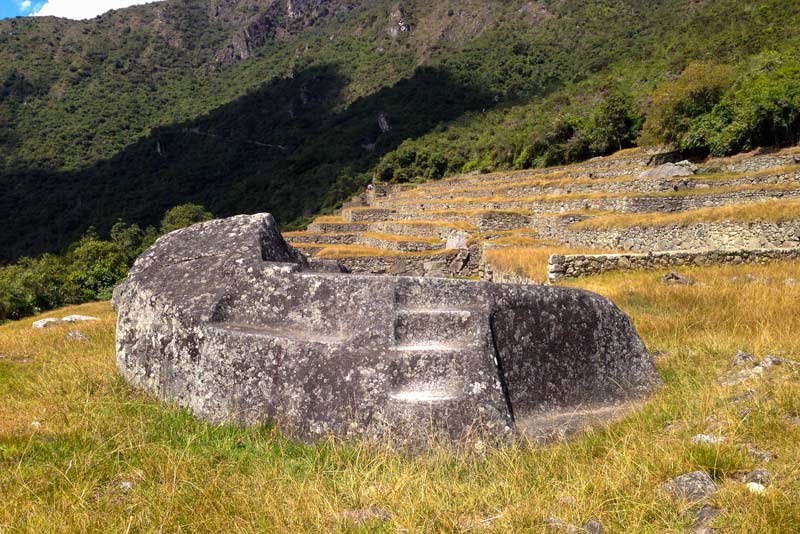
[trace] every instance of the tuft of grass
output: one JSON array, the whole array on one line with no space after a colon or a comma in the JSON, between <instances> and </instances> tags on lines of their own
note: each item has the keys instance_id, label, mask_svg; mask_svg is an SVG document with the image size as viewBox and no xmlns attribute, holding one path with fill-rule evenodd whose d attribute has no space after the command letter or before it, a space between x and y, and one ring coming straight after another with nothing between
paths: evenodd
<instances>
[{"instance_id":1,"label":"tuft of grass","mask_svg":"<svg viewBox=\"0 0 800 534\"><path fill-rule=\"evenodd\" d=\"M690 287L659 284L660 272L614 273L572 281L567 285L598 291L629 313L648 346L665 352L656 362L666 386L624 420L547 447L519 444L474 452L439 448L412 456L373 444L325 442L312 446L290 440L274 427L243 428L207 424L179 409L133 391L117 376L114 358L114 314L107 303L79 306L48 314L56 316L78 313L100 317L100 322L32 331L30 320L0 325L0 532L543 532L549 515L581 526L590 518L600 519L607 532L683 532L692 528L687 504L673 504L661 495L660 484L677 475L702 468L717 477L721 489L709 502L725 511L714 523L724 533L796 532L800 517L800 429L788 420L798 409L800 370L779 365L754 381L732 387L720 386L719 378L733 372L729 362L736 350L800 358L800 287L785 285L785 278L800 279L800 261L760 266L687 267L680 272L699 281ZM768 465L774 479L764 495L751 495L735 475L758 465L758 460L743 453L750 444L776 455ZM726 443L713 447L693 445L690 438L699 432L725 436ZM85 344L65 339L70 329L78 329L90 337ZM735 404L731 397L750 389L754 394ZM376 519L370 510L386 511L389 520ZM749 273L755 282L734 281Z\"/></svg>"},{"instance_id":2,"label":"tuft of grass","mask_svg":"<svg viewBox=\"0 0 800 534\"><path fill-rule=\"evenodd\" d=\"M738 222L783 222L795 220L800 218L800 199L775 199L711 208L704 208L682 212L668 213L640 213L608 214L577 222L570 227L574 229L595 229L626 228L636 226L688 226L693 224L729 221Z\"/></svg>"}]
</instances>

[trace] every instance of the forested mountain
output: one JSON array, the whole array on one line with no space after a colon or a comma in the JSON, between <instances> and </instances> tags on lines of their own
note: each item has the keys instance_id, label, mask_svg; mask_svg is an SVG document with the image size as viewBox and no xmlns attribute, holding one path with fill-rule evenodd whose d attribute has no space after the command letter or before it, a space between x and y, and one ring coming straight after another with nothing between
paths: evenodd
<instances>
[{"instance_id":1,"label":"forested mountain","mask_svg":"<svg viewBox=\"0 0 800 534\"><path fill-rule=\"evenodd\" d=\"M800 112L800 63L798 54L800 1L682 0L445 0L436 2L367 0L167 0L108 13L86 22L42 17L0 20L0 262L63 248L93 226L104 235L118 219L143 225L155 224L169 207L188 202L200 203L218 215L270 210L285 226L335 206L374 177L394 181L433 179L452 173L547 165L590 157L639 142L671 142L688 152L730 153L760 144L796 142Z\"/></svg>"}]
</instances>

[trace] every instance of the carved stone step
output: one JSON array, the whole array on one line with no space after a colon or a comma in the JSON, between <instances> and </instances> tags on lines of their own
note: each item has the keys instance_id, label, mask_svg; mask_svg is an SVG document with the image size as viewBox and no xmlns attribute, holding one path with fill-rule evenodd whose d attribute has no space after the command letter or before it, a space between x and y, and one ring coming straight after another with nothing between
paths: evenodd
<instances>
[{"instance_id":1,"label":"carved stone step","mask_svg":"<svg viewBox=\"0 0 800 534\"><path fill-rule=\"evenodd\" d=\"M450 309L427 309L418 308L398 310L395 322L395 341L401 346L410 346L437 343L448 345L468 345L477 341L478 333L472 312L468 310Z\"/></svg>"},{"instance_id":2,"label":"carved stone step","mask_svg":"<svg viewBox=\"0 0 800 534\"><path fill-rule=\"evenodd\" d=\"M481 292L480 285L476 282L441 279L434 282L430 279L420 278L401 278L395 290L395 304L398 309L409 308L473 310L481 308L487 304L485 294Z\"/></svg>"}]
</instances>

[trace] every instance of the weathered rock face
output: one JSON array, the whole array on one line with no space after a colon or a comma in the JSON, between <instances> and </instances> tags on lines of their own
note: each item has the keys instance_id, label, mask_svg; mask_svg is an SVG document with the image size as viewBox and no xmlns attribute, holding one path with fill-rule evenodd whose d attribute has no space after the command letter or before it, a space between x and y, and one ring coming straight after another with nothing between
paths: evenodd
<instances>
[{"instance_id":1,"label":"weathered rock face","mask_svg":"<svg viewBox=\"0 0 800 534\"><path fill-rule=\"evenodd\" d=\"M326 434L417 442L431 437L459 440L471 435L505 438L527 432L536 437L613 412L615 408L642 397L661 382L647 351L628 318L607 299L585 291L554 287L500 285L459 280L347 275L335 263L310 262L284 242L271 216L263 214L208 222L172 233L162 238L138 259L126 282L115 292L114 305L118 312L117 345L119 370L128 382L165 400L173 401L205 419L246 423L277 422L284 430L309 441Z\"/></svg>"}]
</instances>

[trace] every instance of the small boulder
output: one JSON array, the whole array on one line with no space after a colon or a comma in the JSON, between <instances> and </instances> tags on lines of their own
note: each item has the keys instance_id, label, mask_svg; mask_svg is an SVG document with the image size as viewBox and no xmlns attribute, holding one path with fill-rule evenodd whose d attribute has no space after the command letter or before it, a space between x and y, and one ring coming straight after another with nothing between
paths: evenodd
<instances>
[{"instance_id":1,"label":"small boulder","mask_svg":"<svg viewBox=\"0 0 800 534\"><path fill-rule=\"evenodd\" d=\"M47 319L42 319L34 322L32 325L34 329L43 329L62 322L56 318L45 318Z\"/></svg>"},{"instance_id":2,"label":"small boulder","mask_svg":"<svg viewBox=\"0 0 800 534\"><path fill-rule=\"evenodd\" d=\"M584 527L584 531L588 534L604 534L604 528L602 524L599 520L593 519L588 521Z\"/></svg>"},{"instance_id":3,"label":"small boulder","mask_svg":"<svg viewBox=\"0 0 800 534\"><path fill-rule=\"evenodd\" d=\"M738 366L747 364L755 362L755 358L752 354L739 350L734 357L732 364L734 366Z\"/></svg>"},{"instance_id":4,"label":"small boulder","mask_svg":"<svg viewBox=\"0 0 800 534\"><path fill-rule=\"evenodd\" d=\"M342 519L357 526L362 526L375 523L383 523L388 522L391 518L389 512L381 508L375 507L368 507L368 508L353 510L347 510L341 513Z\"/></svg>"},{"instance_id":5,"label":"small boulder","mask_svg":"<svg viewBox=\"0 0 800 534\"><path fill-rule=\"evenodd\" d=\"M79 331L75 330L69 332L66 337L68 340L84 342L89 340L88 336L87 336Z\"/></svg>"},{"instance_id":6,"label":"small boulder","mask_svg":"<svg viewBox=\"0 0 800 534\"><path fill-rule=\"evenodd\" d=\"M723 511L718 508L707 504L694 512L694 526L692 530L692 534L711 534L716 532L713 528L709 526Z\"/></svg>"},{"instance_id":7,"label":"small boulder","mask_svg":"<svg viewBox=\"0 0 800 534\"><path fill-rule=\"evenodd\" d=\"M470 236L467 232L461 231L452 231L448 237L446 245L446 250L458 250L468 248L468 244Z\"/></svg>"},{"instance_id":8,"label":"small boulder","mask_svg":"<svg viewBox=\"0 0 800 534\"><path fill-rule=\"evenodd\" d=\"M643 172L638 176L640 178L667 179L668 178L692 176L696 173L697 167L685 160L677 163L666 163L652 169Z\"/></svg>"},{"instance_id":9,"label":"small boulder","mask_svg":"<svg viewBox=\"0 0 800 534\"><path fill-rule=\"evenodd\" d=\"M566 522L558 518L554 517L549 517L545 522L547 532L559 533L578 534L581 532L581 529L575 525Z\"/></svg>"},{"instance_id":10,"label":"small boulder","mask_svg":"<svg viewBox=\"0 0 800 534\"><path fill-rule=\"evenodd\" d=\"M696 282L692 279L675 272L670 272L661 278L661 281L666 284L675 285L692 285Z\"/></svg>"},{"instance_id":11,"label":"small boulder","mask_svg":"<svg viewBox=\"0 0 800 534\"><path fill-rule=\"evenodd\" d=\"M771 452L751 446L747 446L747 451L750 455L762 462L768 463L772 460L773 456Z\"/></svg>"},{"instance_id":12,"label":"small boulder","mask_svg":"<svg viewBox=\"0 0 800 534\"><path fill-rule=\"evenodd\" d=\"M765 487L770 485L771 479L771 475L769 471L765 469L757 469L752 471L746 475L745 480L748 483L756 483L761 485Z\"/></svg>"},{"instance_id":13,"label":"small boulder","mask_svg":"<svg viewBox=\"0 0 800 534\"><path fill-rule=\"evenodd\" d=\"M95 317L79 315L71 315L61 319L62 322L70 323L98 321L99 319Z\"/></svg>"},{"instance_id":14,"label":"small boulder","mask_svg":"<svg viewBox=\"0 0 800 534\"><path fill-rule=\"evenodd\" d=\"M684 474L674 478L662 485L662 490L674 501L686 500L692 502L699 502L718 491L718 486L708 474L702 471L696 471L690 473Z\"/></svg>"}]
</instances>

